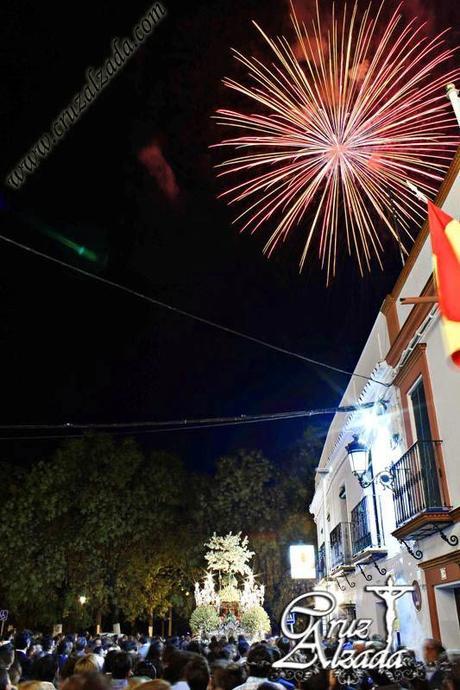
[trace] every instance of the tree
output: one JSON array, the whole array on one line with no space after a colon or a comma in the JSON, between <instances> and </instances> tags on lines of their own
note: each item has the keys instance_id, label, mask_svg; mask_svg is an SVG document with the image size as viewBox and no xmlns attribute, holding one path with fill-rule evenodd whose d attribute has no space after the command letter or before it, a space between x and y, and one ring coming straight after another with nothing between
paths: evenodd
<instances>
[{"instance_id":1,"label":"tree","mask_svg":"<svg viewBox=\"0 0 460 690\"><path fill-rule=\"evenodd\" d=\"M316 530L308 509L313 495L315 471L321 446L321 436L316 428L308 427L302 437L278 459L277 466L258 451L239 451L236 455L224 457L218 460L214 480L202 483L198 501L203 517L202 523L209 534L215 532L240 531L248 536L255 553L254 570L265 585L265 606L275 619L279 619L282 610L294 591L295 585L290 578L288 554L290 544L299 542L314 543L316 538Z\"/></svg>"},{"instance_id":2,"label":"tree","mask_svg":"<svg viewBox=\"0 0 460 690\"><path fill-rule=\"evenodd\" d=\"M280 604L288 595L288 545L300 541L314 541L313 523L307 512L314 485L314 471L318 458L318 436L310 431L274 465L260 451L244 451L219 459L213 476L190 474L177 457L161 452L145 455L132 440L116 441L107 435L89 434L66 443L48 460L38 462L20 476L5 460L0 463L3 494L0 510L0 578L3 606L10 609L18 624L39 625L60 621L75 625L84 618L111 614L112 620L117 622L121 610L129 620L164 614L169 607L188 618L193 598L186 595L198 578L203 561L203 545L215 533L240 532L248 536L255 552L254 569L266 586L266 604L269 611L278 617ZM78 604L81 594L88 598L85 607Z\"/></svg>"},{"instance_id":3,"label":"tree","mask_svg":"<svg viewBox=\"0 0 460 690\"><path fill-rule=\"evenodd\" d=\"M147 460L135 444L128 440L117 443L109 437L101 435L89 435L64 445L50 461L36 463L27 476L22 490L9 496L1 508L0 521L0 542L7 547L0 563L0 576L10 609L22 613L29 625L32 621L44 623L76 617L78 597L83 594L87 597L87 606L101 614L111 612L114 620L118 620L120 602L133 615L148 606L157 607L159 594L144 597L136 612L125 592L161 592L160 579L152 579L156 570L147 570L153 559L145 558L145 567L141 567L143 554L154 554L162 543L162 568L168 559L167 550L169 542L164 535L175 530L186 498L185 472L179 460L165 453L152 454ZM169 561L177 562L177 553L169 552Z\"/></svg>"},{"instance_id":4,"label":"tree","mask_svg":"<svg viewBox=\"0 0 460 690\"><path fill-rule=\"evenodd\" d=\"M278 505L278 499L276 491L277 471L273 464L258 451L245 451L241 450L236 455L222 457L217 462L216 471L211 485L207 487L206 495L207 517L206 521L208 533L217 532L223 534L233 531L241 531L246 534L258 529L263 530L271 527L277 519Z\"/></svg>"},{"instance_id":5,"label":"tree","mask_svg":"<svg viewBox=\"0 0 460 690\"><path fill-rule=\"evenodd\" d=\"M323 433L319 427L313 426L308 426L300 439L284 452L279 461L282 470L280 487L285 497L287 512L303 513L308 512L313 497L315 486L315 471L318 466L323 444Z\"/></svg>"}]
</instances>

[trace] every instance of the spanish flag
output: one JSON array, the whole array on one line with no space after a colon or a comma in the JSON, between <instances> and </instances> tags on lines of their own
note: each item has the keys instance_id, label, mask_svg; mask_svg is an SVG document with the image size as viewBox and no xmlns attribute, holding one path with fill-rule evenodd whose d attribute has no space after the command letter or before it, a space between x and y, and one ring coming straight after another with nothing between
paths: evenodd
<instances>
[{"instance_id":1,"label":"spanish flag","mask_svg":"<svg viewBox=\"0 0 460 690\"><path fill-rule=\"evenodd\" d=\"M460 366L460 223L428 200L428 214L434 264L434 272L447 350L455 365Z\"/></svg>"}]
</instances>

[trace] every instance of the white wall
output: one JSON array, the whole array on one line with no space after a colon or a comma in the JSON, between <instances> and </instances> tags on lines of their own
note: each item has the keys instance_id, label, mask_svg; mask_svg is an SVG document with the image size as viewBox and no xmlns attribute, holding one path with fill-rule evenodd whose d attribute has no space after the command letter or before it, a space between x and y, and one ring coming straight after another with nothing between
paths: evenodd
<instances>
[{"instance_id":1,"label":"white wall","mask_svg":"<svg viewBox=\"0 0 460 690\"><path fill-rule=\"evenodd\" d=\"M390 401L387 414L372 421L372 431L366 430L366 415L360 412L352 415L336 414L332 420L320 459L320 467L328 467L326 507L331 519L327 524L329 533L342 518L340 488L346 486L348 516L366 492L368 496L368 506L372 505L371 489L363 490L351 472L345 447L355 431L371 447L374 474L383 470L401 457L407 448L399 392L395 388L387 389L353 376L340 403L346 405L375 400L384 397ZM440 318L433 319L421 342L426 342L426 352L440 437L443 442L443 454L452 507L460 507L460 369L456 369L446 357L442 337ZM383 578L372 565L365 566L365 571L373 576L372 584L381 583L391 573L398 583L419 582L422 596L421 610L417 612L410 594L403 595L397 602L401 641L420 655L424 638L432 634L424 573L414 558L410 556L403 545L391 535L396 526L392 493L377 485L376 494L380 509L383 534L388 555L378 563L388 570ZM354 371L390 382L394 374L384 361L390 346L386 318L379 313ZM374 619L373 632L381 632L382 616L374 595L364 590L366 582L357 569L349 578L356 582L356 587L338 595L339 599L353 600L356 604L357 617ZM448 647L460 648L458 622L453 615L452 588L436 588L436 599L438 604L443 641ZM420 294L432 272L431 244L428 237L401 291L401 296L415 296ZM424 561L450 553L453 547L435 535L420 541ZM444 211L460 219L460 176L458 176L443 206ZM319 545L325 540L320 531L323 526L322 490L317 477L316 491L311 510L316 515ZM411 308L398 305L397 309L401 327L410 313ZM448 535L456 534L460 539L460 523L446 529ZM391 444L393 434L400 434L400 445Z\"/></svg>"},{"instance_id":2,"label":"white wall","mask_svg":"<svg viewBox=\"0 0 460 690\"><path fill-rule=\"evenodd\" d=\"M460 587L460 581L446 585L440 585L435 588L435 595L436 599L442 640L444 645L449 649L460 649L460 638L457 608L455 598L454 587Z\"/></svg>"},{"instance_id":3,"label":"white wall","mask_svg":"<svg viewBox=\"0 0 460 690\"><path fill-rule=\"evenodd\" d=\"M460 505L460 368L456 367L447 359L443 343L440 319L438 319L427 335L427 357L440 438L443 442L442 449L451 502L454 507Z\"/></svg>"},{"instance_id":4,"label":"white wall","mask_svg":"<svg viewBox=\"0 0 460 690\"><path fill-rule=\"evenodd\" d=\"M401 297L418 296L426 284L433 270L433 263L430 238L428 236L418 257L414 267L408 276L401 290ZM453 217L460 220L460 175L458 175L450 190L442 207L444 211ZM413 307L401 305L398 300L397 305L397 312L401 328Z\"/></svg>"}]
</instances>

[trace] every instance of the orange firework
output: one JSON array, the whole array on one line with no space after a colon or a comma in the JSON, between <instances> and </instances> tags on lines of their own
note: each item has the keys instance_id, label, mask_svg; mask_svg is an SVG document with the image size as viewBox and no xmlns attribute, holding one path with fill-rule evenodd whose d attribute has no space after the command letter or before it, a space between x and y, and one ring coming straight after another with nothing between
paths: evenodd
<instances>
[{"instance_id":1,"label":"orange firework","mask_svg":"<svg viewBox=\"0 0 460 690\"><path fill-rule=\"evenodd\" d=\"M223 109L217 111L218 123L237 129L239 135L216 145L235 149L234 156L219 165L221 175L237 175L237 182L221 195L231 203L244 202L245 208L235 221L253 232L266 225L270 233L264 249L269 256L296 226L305 233L305 243L300 262L302 270L314 237L318 236L319 257L329 279L334 273L339 250L344 246L356 255L361 274L370 267L372 256L382 265L383 246L379 235L385 228L401 243L411 237L410 227L424 216L423 208L407 189L406 181L414 183L429 196L435 194L459 142L458 126L445 93L445 85L459 75L459 70L448 70L448 64L455 51L444 45L445 31L431 39L423 35L424 24L417 26L415 19L403 26L399 5L382 31L378 23L382 6L372 18L369 6L359 21L356 4L349 15L346 9L339 19L333 10L329 29L323 32L318 5L310 33L298 20L293 10L291 16L297 40L293 48L284 37L271 39L254 23L273 53L273 60L269 65L235 51L236 57L250 72L248 86L228 78L223 83L256 104L258 112L249 114ZM392 211L396 218L402 241L391 216Z\"/></svg>"}]
</instances>

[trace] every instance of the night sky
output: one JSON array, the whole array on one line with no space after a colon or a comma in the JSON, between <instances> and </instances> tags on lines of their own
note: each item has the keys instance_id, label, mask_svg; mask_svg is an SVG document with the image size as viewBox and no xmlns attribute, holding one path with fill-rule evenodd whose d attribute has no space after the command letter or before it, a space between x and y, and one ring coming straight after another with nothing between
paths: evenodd
<instances>
[{"instance_id":1,"label":"night sky","mask_svg":"<svg viewBox=\"0 0 460 690\"><path fill-rule=\"evenodd\" d=\"M271 34L289 33L288 3L280 0L221 0L193 2L164 1L169 15L18 192L2 186L1 232L40 250L196 314L289 349L346 369L353 368L381 303L401 269L397 245L390 239L385 240L385 270L360 278L355 262L342 257L334 284L329 287L313 253L303 274L297 273L302 230L270 261L261 256L265 236L240 235L224 202L215 198L224 188L213 171L220 154L208 148L223 135L211 117L217 108L231 105L231 95L220 83L224 76L241 77L241 70L232 57L231 47L264 57L264 50L250 19L255 19ZM153 306L1 243L0 250L0 311L2 423L123 422L265 413L338 404L348 377L315 368ZM109 56L112 37L124 37L150 6L148 2L38 3L3 0L1 11L1 92L2 180L83 84L86 67L100 65ZM190 466L206 469L217 456L241 447L262 449L275 458L301 434L306 422L290 421L213 430L137 435L145 449L162 448L180 453ZM409 2L409 11L427 19L429 31L460 24L455 2ZM56 442L1 440L0 459L23 462L48 454ZM93 264L45 234L48 228L95 252L100 260ZM139 161L139 151L148 145L156 154L155 176ZM307 19L312 4L297 2ZM448 40L458 43L458 30Z\"/></svg>"}]
</instances>

